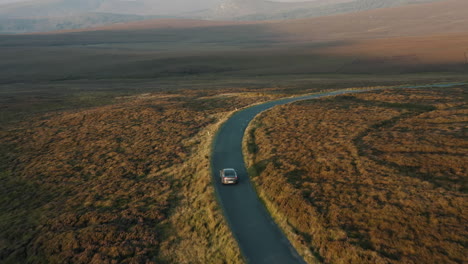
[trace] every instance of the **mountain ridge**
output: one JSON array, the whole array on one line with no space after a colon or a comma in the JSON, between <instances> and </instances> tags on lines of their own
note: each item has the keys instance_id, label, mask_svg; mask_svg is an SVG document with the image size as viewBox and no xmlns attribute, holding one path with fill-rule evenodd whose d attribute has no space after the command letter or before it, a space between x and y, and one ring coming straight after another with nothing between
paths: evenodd
<instances>
[{"instance_id":1,"label":"mountain ridge","mask_svg":"<svg viewBox=\"0 0 468 264\"><path fill-rule=\"evenodd\" d=\"M186 12L177 14L173 12L178 5L184 3L185 0L173 0L171 7L162 3L166 0L136 0L132 1L116 0L36 0L36 1L2 5L0 9L0 33L21 33L42 32L60 30L69 30L107 25L111 24L144 20L156 18L179 18L204 20L251 21L284 20L318 17L346 13L350 13L389 7L402 6L432 2L440 2L445 0L320 0L290 3L261 0L225 0L218 4L219 0L204 0L204 5L194 6L193 2L185 7ZM210 3L215 7L209 9Z\"/></svg>"},{"instance_id":2,"label":"mountain ridge","mask_svg":"<svg viewBox=\"0 0 468 264\"><path fill-rule=\"evenodd\" d=\"M294 19L332 15L336 14L362 11L375 9L414 4L418 4L441 1L442 0L333 0L329 1L325 0L319 0L304 2L275 2L264 0L224 0L221 4L214 8L207 11L204 11L198 14L198 18L207 19L226 20L271 20Z\"/></svg>"},{"instance_id":3,"label":"mountain ridge","mask_svg":"<svg viewBox=\"0 0 468 264\"><path fill-rule=\"evenodd\" d=\"M329 16L291 20L273 21L227 21L180 19L156 19L102 26L83 30L78 29L72 31L107 30L134 30L166 28L183 28L229 26L240 26L254 25L281 36L285 39L295 42L316 42L357 39L373 39L393 37L432 35L450 33L461 33L468 32L468 19L465 14L468 9L468 2L464 0L446 0L438 2L418 5L396 7L358 12L347 14L338 14Z\"/></svg>"}]
</instances>

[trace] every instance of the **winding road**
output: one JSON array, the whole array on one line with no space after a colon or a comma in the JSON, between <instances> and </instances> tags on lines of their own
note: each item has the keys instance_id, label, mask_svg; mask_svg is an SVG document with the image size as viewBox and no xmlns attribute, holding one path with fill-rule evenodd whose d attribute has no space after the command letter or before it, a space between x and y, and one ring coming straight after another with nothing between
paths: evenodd
<instances>
[{"instance_id":1,"label":"winding road","mask_svg":"<svg viewBox=\"0 0 468 264\"><path fill-rule=\"evenodd\" d=\"M248 176L242 153L242 141L244 133L250 121L259 113L275 106L302 100L338 95L370 91L371 89L337 91L278 100L250 107L236 113L220 128L214 142L212 160L211 159L213 181L215 186L216 193L229 225L239 245L241 252L248 263L257 264L274 264L305 263L290 243L279 227L275 223L257 195ZM237 170L240 182L236 185L221 185L218 171L224 168L233 168ZM401 88L446 87L459 84L402 87Z\"/></svg>"}]
</instances>

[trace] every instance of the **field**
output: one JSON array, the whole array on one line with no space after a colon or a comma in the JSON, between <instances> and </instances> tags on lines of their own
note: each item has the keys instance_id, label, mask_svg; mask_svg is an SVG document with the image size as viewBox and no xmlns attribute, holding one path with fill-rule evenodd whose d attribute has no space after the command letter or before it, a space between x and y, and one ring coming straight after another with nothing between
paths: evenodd
<instances>
[{"instance_id":1,"label":"field","mask_svg":"<svg viewBox=\"0 0 468 264\"><path fill-rule=\"evenodd\" d=\"M464 48L468 42L465 34L458 34L429 37L437 40L433 46L423 38L404 38L358 41L291 42L281 33L273 31L266 25L224 25L210 27L169 29L165 28L113 31L97 31L42 35L0 36L0 119L0 123L21 120L35 113L99 106L115 103L113 98L152 92L162 92L175 93L186 90L227 89L237 93L245 90L274 89L280 92L293 94L321 90L342 88L439 82L456 82L466 79L467 65L464 61Z\"/></svg>"},{"instance_id":2,"label":"field","mask_svg":"<svg viewBox=\"0 0 468 264\"><path fill-rule=\"evenodd\" d=\"M210 22L167 20L138 22L81 31L28 35L0 35L0 253L0 263L242 263L243 259L221 213L213 192L209 164L211 140L220 124L235 110L253 104L286 96L345 88L422 84L440 82L466 82L468 66L464 58L468 40L464 8L467 1L451 0L443 5L420 12L410 6L407 13L398 8L304 20L258 23ZM457 123L465 117L466 87L447 90L377 92L297 104L273 110L281 116L264 116L265 126L256 129L252 149L259 148L251 171L261 175L255 179L265 200L283 184L293 195L285 194L270 202L283 225L288 221L294 228L291 232L296 245L328 262L442 262L462 262L466 232L460 223L465 222L466 165L466 123ZM283 133L292 133L282 145L269 149L270 136L286 137ZM290 174L271 182L263 175L273 169ZM281 151L291 160L286 166L269 159ZM313 148L313 159L299 160L299 154ZM278 120L289 111L298 114L289 120ZM321 129L314 127L314 117L322 117ZM424 118L436 121L425 126ZM402 13L402 19L388 19ZM395 144L387 144L383 139L391 139ZM320 134L306 135L302 130ZM427 26L423 16L431 18ZM415 128L425 134L413 134ZM278 121L277 127L267 125Z\"/></svg>"},{"instance_id":3,"label":"field","mask_svg":"<svg viewBox=\"0 0 468 264\"><path fill-rule=\"evenodd\" d=\"M325 263L466 263L467 219L467 174L468 166L466 133L468 110L466 104L467 86L460 86L455 88L405 89L384 90L317 100L311 100L274 108L258 117L251 126L245 144L250 173L253 177L258 191L274 216L305 256L312 256Z\"/></svg>"},{"instance_id":4,"label":"field","mask_svg":"<svg viewBox=\"0 0 468 264\"><path fill-rule=\"evenodd\" d=\"M220 122L226 118L232 110L274 97L257 93L244 93L220 95L209 91L186 91L184 95L159 93L117 98L120 102L105 106L43 114L16 124L13 129L1 131L1 150L0 229L0 259L2 263L207 263L242 263L242 258L218 208L210 181L209 162L211 136Z\"/></svg>"},{"instance_id":5,"label":"field","mask_svg":"<svg viewBox=\"0 0 468 264\"><path fill-rule=\"evenodd\" d=\"M467 2L462 0L448 0L429 4L372 10L363 12L307 19L263 22L232 22L162 19L119 24L91 29L27 35L0 35L0 123L22 120L31 114L112 104L113 98L151 92L164 92L175 93L186 90L227 89L233 91L271 89L290 94L330 89L371 86L465 81L468 64L466 58L468 43L466 12Z\"/></svg>"}]
</instances>

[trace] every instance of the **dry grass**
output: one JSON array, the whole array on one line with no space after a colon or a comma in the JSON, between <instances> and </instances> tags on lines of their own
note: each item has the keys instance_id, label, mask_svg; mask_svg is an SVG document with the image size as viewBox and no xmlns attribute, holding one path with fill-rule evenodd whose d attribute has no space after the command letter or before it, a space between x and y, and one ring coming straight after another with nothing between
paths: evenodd
<instances>
[{"instance_id":1,"label":"dry grass","mask_svg":"<svg viewBox=\"0 0 468 264\"><path fill-rule=\"evenodd\" d=\"M466 141L467 114L466 101L466 87L417 90L396 90L380 91L298 103L276 108L261 115L251 127L249 143L255 147L249 155L250 171L260 176L253 177L260 195L299 249L312 262L313 256L326 263L466 263L467 221L467 160L468 145Z\"/></svg>"},{"instance_id":2,"label":"dry grass","mask_svg":"<svg viewBox=\"0 0 468 264\"><path fill-rule=\"evenodd\" d=\"M181 95L147 94L143 96L124 98L123 102L91 109L41 115L1 133L1 163L0 210L0 262L9 263L243 263L240 252L219 210L211 183L209 164L211 138L220 123L235 109L270 98L258 93L242 93L229 97L229 105L224 97L215 97L197 99L198 93L188 91Z\"/></svg>"}]
</instances>

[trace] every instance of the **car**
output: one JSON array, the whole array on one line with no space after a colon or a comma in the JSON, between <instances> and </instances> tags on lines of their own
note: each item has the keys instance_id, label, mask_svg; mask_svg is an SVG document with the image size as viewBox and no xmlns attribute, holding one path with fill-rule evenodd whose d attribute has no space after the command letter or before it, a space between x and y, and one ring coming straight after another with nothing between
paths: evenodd
<instances>
[{"instance_id":1,"label":"car","mask_svg":"<svg viewBox=\"0 0 468 264\"><path fill-rule=\"evenodd\" d=\"M238 176L236 171L232 168L227 168L220 170L220 175L221 183L224 184L234 184L238 183Z\"/></svg>"}]
</instances>

